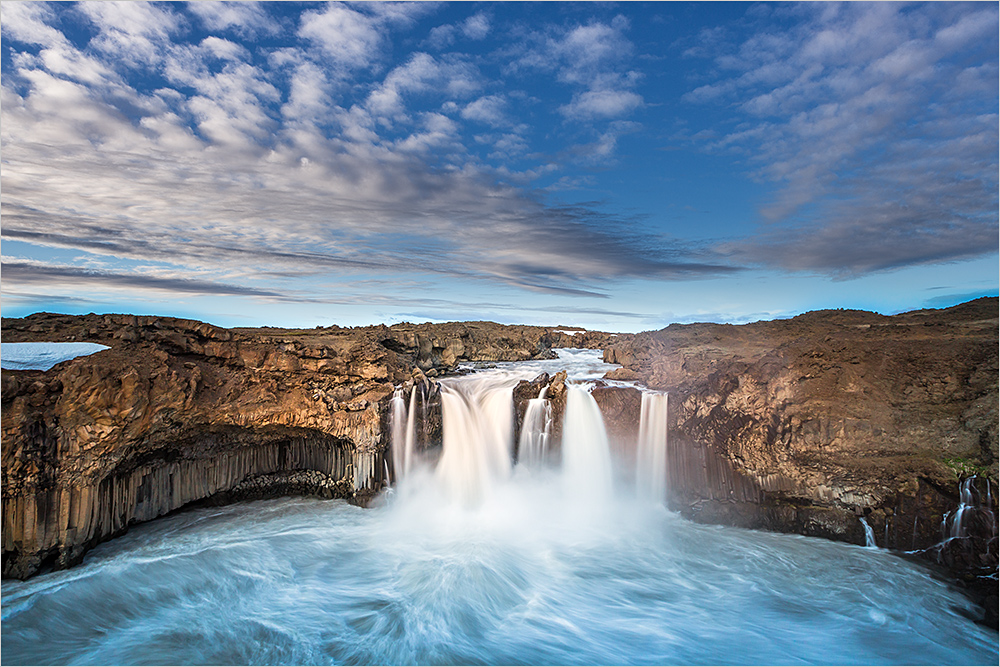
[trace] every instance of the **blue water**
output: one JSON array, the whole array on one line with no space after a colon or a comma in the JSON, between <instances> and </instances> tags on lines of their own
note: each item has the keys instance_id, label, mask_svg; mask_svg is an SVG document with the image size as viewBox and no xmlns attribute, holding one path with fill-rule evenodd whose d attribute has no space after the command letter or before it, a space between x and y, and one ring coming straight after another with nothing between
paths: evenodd
<instances>
[{"instance_id":1,"label":"blue water","mask_svg":"<svg viewBox=\"0 0 1000 667\"><path fill-rule=\"evenodd\" d=\"M963 596L916 565L885 552L803 537L696 525L656 507L625 500L585 511L560 499L550 478L519 473L484 504L473 508L450 505L427 489L393 497L385 507L363 510L339 501L279 499L181 513L131 530L127 535L95 549L80 567L20 582L4 581L2 589L2 655L4 664L766 664L997 664L997 634L967 619L973 608Z\"/></svg>"}]
</instances>

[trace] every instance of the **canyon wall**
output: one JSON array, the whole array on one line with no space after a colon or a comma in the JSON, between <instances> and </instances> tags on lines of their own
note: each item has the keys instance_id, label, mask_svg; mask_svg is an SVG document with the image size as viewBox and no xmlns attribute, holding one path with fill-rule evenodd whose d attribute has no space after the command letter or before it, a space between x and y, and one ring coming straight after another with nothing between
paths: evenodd
<instances>
[{"instance_id":1,"label":"canyon wall","mask_svg":"<svg viewBox=\"0 0 1000 667\"><path fill-rule=\"evenodd\" d=\"M672 325L660 331L643 333L605 349L605 360L624 366L608 377L635 377L648 387L669 392L669 505L694 520L820 536L864 545L866 521L878 546L908 551L916 550L956 571L995 576L997 563L996 498L998 427L998 300L987 297L948 309L910 312L889 317L861 311L819 311L784 320L738 326L710 324ZM960 502L959 481L974 476L968 487L972 504L957 529L954 521ZM962 540L946 540L959 532Z\"/></svg>"},{"instance_id":2,"label":"canyon wall","mask_svg":"<svg viewBox=\"0 0 1000 667\"><path fill-rule=\"evenodd\" d=\"M995 520L997 460L997 301L994 297L939 311L921 311L889 317L857 311L822 311L786 320L737 326L708 324L679 325L631 336L553 327L505 326L484 322L309 329L224 329L193 321L125 315L62 316L42 314L3 322L3 341L89 341L110 345L111 349L57 365L49 371L2 371L3 576L26 577L48 566L65 567L79 561L88 548L141 522L191 504L303 493L366 503L393 479L389 413L395 388L429 401L419 447L433 449L440 440L440 401L431 378L467 364L551 357L554 346L604 347L606 360L623 366L607 375L669 392L668 505L695 520L792 532L864 544L864 518L879 546L924 551L952 568L978 571L996 566ZM592 392L605 417L611 442L626 472L634 455L641 392L607 383ZM516 415L547 385L555 413L552 455L557 458L565 376L560 374L514 388ZM978 473L971 491L980 505L993 507L994 514L965 513L965 539L938 546L951 529L959 501L958 480Z\"/></svg>"}]
</instances>

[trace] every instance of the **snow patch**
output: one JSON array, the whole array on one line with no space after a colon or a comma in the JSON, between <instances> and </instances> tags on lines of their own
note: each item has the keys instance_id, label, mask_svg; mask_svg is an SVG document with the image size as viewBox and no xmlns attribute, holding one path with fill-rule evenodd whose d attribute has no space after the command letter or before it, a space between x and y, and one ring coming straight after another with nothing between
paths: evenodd
<instances>
[{"instance_id":1,"label":"snow patch","mask_svg":"<svg viewBox=\"0 0 1000 667\"><path fill-rule=\"evenodd\" d=\"M48 370L60 362L92 354L105 349L111 349L108 346L94 343L76 342L63 343L53 342L33 342L29 343L0 343L0 368L11 370Z\"/></svg>"}]
</instances>

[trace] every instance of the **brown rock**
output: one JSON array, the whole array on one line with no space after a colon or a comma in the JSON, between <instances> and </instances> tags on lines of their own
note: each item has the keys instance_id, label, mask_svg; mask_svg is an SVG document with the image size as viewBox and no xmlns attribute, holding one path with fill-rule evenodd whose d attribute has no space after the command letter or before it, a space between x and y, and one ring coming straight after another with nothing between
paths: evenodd
<instances>
[{"instance_id":1,"label":"brown rock","mask_svg":"<svg viewBox=\"0 0 1000 667\"><path fill-rule=\"evenodd\" d=\"M942 515L958 506L958 478L946 462L958 459L978 468L996 483L998 430L998 299L984 298L948 309L919 311L888 317L860 311L820 311L785 320L736 326L712 324L675 325L616 343L605 350L605 360L622 364L648 386L670 392L670 457L672 505L694 519L803 533L862 543L865 539L857 515L870 515L879 545L906 550L925 549L939 542ZM983 551L996 569L996 546Z\"/></svg>"}]
</instances>

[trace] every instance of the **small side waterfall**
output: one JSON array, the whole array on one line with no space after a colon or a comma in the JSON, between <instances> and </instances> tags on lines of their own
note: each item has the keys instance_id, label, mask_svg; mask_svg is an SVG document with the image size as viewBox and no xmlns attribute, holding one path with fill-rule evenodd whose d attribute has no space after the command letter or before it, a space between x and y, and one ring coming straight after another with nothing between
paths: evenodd
<instances>
[{"instance_id":1,"label":"small side waterfall","mask_svg":"<svg viewBox=\"0 0 1000 667\"><path fill-rule=\"evenodd\" d=\"M609 444L601 412L595 400L587 390L577 386L567 385L567 403L564 418L562 451L564 478L568 492L598 502L603 502L612 498L612 465Z\"/></svg>"},{"instance_id":2,"label":"small side waterfall","mask_svg":"<svg viewBox=\"0 0 1000 667\"><path fill-rule=\"evenodd\" d=\"M640 498L654 502L663 502L666 496L667 476L667 423L668 395L649 392L644 392L641 399L641 406L636 465L636 485L637 493Z\"/></svg>"},{"instance_id":3,"label":"small side waterfall","mask_svg":"<svg viewBox=\"0 0 1000 667\"><path fill-rule=\"evenodd\" d=\"M973 475L959 482L959 505L953 512L949 512L944 515L941 526L942 541L967 538L970 532L970 524L978 522L989 526L991 534L995 535L996 520L992 510L992 496L991 483L989 479L985 479L986 485L985 498L975 484L979 476Z\"/></svg>"},{"instance_id":4,"label":"small side waterfall","mask_svg":"<svg viewBox=\"0 0 1000 667\"><path fill-rule=\"evenodd\" d=\"M524 416L519 442L519 463L533 468L539 467L547 460L552 421L552 412L550 402L546 400L547 386L542 388L538 398L529 400Z\"/></svg>"},{"instance_id":5,"label":"small side waterfall","mask_svg":"<svg viewBox=\"0 0 1000 667\"><path fill-rule=\"evenodd\" d=\"M956 510L951 515L950 526L947 531L946 538L962 538L967 536L967 528L965 524L966 516L970 510L974 510L976 506L973 492L976 475L967 478L960 483L959 491L960 495L960 503Z\"/></svg>"},{"instance_id":6,"label":"small side waterfall","mask_svg":"<svg viewBox=\"0 0 1000 667\"><path fill-rule=\"evenodd\" d=\"M405 451L408 438L408 428L407 406L403 388L396 388L390 403L391 411L390 423L391 427L391 439L393 462L396 480L400 480L405 476L406 462L406 455Z\"/></svg>"},{"instance_id":7,"label":"small side waterfall","mask_svg":"<svg viewBox=\"0 0 1000 667\"><path fill-rule=\"evenodd\" d=\"M867 522L864 517L860 517L859 520L864 527L865 535L865 548L877 548L874 532L871 526Z\"/></svg>"}]
</instances>

